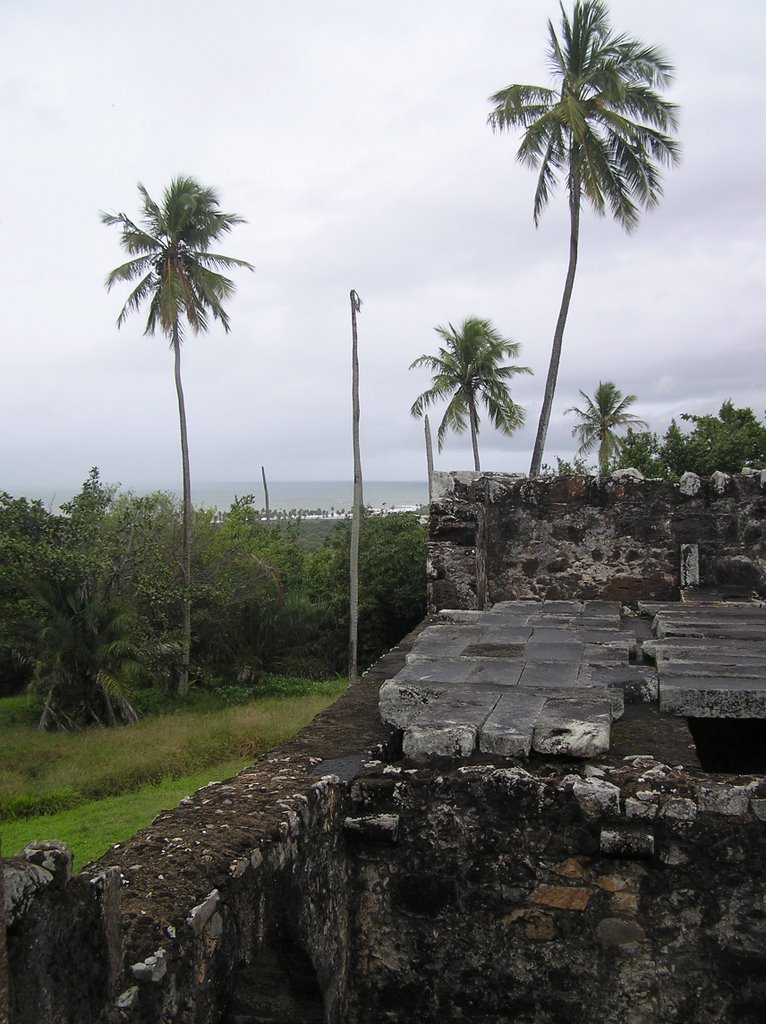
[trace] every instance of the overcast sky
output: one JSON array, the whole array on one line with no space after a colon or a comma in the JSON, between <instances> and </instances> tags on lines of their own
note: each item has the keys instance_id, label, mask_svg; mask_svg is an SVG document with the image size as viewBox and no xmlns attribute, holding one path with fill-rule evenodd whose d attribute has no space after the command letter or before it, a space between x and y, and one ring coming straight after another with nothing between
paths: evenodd
<instances>
[{"instance_id":1,"label":"overcast sky","mask_svg":"<svg viewBox=\"0 0 766 1024\"><path fill-rule=\"evenodd\" d=\"M513 395L527 410L527 427L509 440L484 429L479 437L484 469L527 470L566 265L568 230L565 194L559 192L536 230L531 217L535 175L514 160L519 136L490 133L488 95L514 82L550 83L544 59L547 17L559 18L554 0L218 0L137 0L123 4L86 0L1 0L4 50L0 73L5 144L1 170L0 277L4 297L0 354L0 490L75 485L97 464L104 479L128 486L172 486L181 476L171 353L163 336L143 337L145 317L135 316L118 332L115 321L128 290L104 291L104 276L123 260L117 230L100 224L99 210L138 213L138 181L157 199L172 176L184 172L218 189L223 209L248 218L219 248L255 264L256 273L234 273L238 290L228 306L233 330L188 338L183 355L193 480L253 481L263 465L273 480L350 479L350 288L356 289L364 303L359 317L363 468L368 480L424 478L423 426L408 409L430 380L427 371L407 369L417 355L437 351L435 325L479 315L522 344L520 360L536 373L515 383ZM766 2L751 0L611 0L613 26L664 48L678 71L668 96L681 106L682 164L665 175L665 198L632 235L587 211L582 218L581 254L545 459L572 455L571 423L561 413L603 379L639 396L634 410L660 432L682 411L714 412L726 397L765 414L766 136L764 128ZM449 436L436 468L470 468L469 440Z\"/></svg>"}]
</instances>

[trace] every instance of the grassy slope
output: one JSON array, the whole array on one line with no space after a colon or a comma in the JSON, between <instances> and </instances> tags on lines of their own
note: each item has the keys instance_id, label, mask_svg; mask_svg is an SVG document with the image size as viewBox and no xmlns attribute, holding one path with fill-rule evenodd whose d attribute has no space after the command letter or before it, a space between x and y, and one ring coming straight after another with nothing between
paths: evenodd
<instances>
[{"instance_id":1,"label":"grassy slope","mask_svg":"<svg viewBox=\"0 0 766 1024\"><path fill-rule=\"evenodd\" d=\"M29 725L23 698L0 699L0 838L4 855L10 855L35 838L58 838L71 844L79 864L103 853L110 843L126 838L149 821L161 809L176 804L180 798L209 781L230 775L260 754L289 738L333 700L345 685L340 681L319 687L321 692L293 697L272 697L213 712L180 712L146 720L130 728L92 729L75 734L39 733Z\"/></svg>"},{"instance_id":2,"label":"grassy slope","mask_svg":"<svg viewBox=\"0 0 766 1024\"><path fill-rule=\"evenodd\" d=\"M173 807L185 796L189 795L208 782L229 777L253 759L244 758L209 767L198 773L179 779L167 779L158 784L144 787L134 792L84 803L71 810L58 813L6 822L0 825L0 841L3 855L12 856L33 840L56 839L67 843L73 851L76 869L102 855L110 845L127 839L139 829L147 825L160 810Z\"/></svg>"}]
</instances>

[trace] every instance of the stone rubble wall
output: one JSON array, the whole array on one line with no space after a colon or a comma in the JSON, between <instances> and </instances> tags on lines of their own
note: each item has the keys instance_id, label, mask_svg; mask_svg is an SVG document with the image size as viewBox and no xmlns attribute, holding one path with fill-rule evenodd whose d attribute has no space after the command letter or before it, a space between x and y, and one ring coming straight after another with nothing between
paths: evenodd
<instances>
[{"instance_id":1,"label":"stone rubble wall","mask_svg":"<svg viewBox=\"0 0 766 1024\"><path fill-rule=\"evenodd\" d=\"M342 844L341 788L335 775L318 779L288 757L262 762L259 772L239 775L231 784L210 784L174 810L160 814L151 826L124 845L134 863L121 870L115 866L71 875L71 852L60 842L33 844L22 857L4 860L4 933L7 940L9 983L7 997L10 1024L212 1024L223 1019L235 1021L238 991L247 989L247 971L271 945L296 949L313 968L328 1024L345 1022L348 891ZM284 791L275 797L269 828L252 833L249 846L237 842L238 852L222 871L205 850L197 821L191 832L184 820L205 804L210 829L232 834L242 818L248 787L270 784ZM158 837L167 853L167 880L175 873L191 874L202 893L196 900L166 908L161 897L165 874L152 876L140 859ZM249 1020L246 991L242 1019ZM141 888L141 899L132 898L135 888Z\"/></svg>"},{"instance_id":2,"label":"stone rubble wall","mask_svg":"<svg viewBox=\"0 0 766 1024\"><path fill-rule=\"evenodd\" d=\"M259 772L202 790L188 804L163 814L132 843L123 872L112 866L69 878L61 848L42 845L23 862L6 861L5 876L11 986L11 1024L214 1024L234 1024L267 1016L238 992L275 937L289 938L313 965L328 1024L485 1022L512 1024L761 1024L766 1013L766 780L735 776L721 780L635 755L617 766L541 764L532 772L519 767L469 766L447 773L368 762L351 784L330 775L311 783L301 766L276 757ZM210 827L235 832L248 786L285 785L270 826L198 886L217 883L190 905L164 906L157 877L130 875L151 837L170 847L192 809L204 803ZM130 895L139 882L145 895L138 910ZM168 870L184 870L184 859L168 857Z\"/></svg>"},{"instance_id":3,"label":"stone rubble wall","mask_svg":"<svg viewBox=\"0 0 766 1024\"><path fill-rule=\"evenodd\" d=\"M726 595L766 596L766 471L750 470L737 475L717 473L707 480L687 472L678 484L642 478L633 470L624 470L607 479L579 476L531 479L505 474L435 473L430 525L428 567L431 610L484 608L500 601L526 599L603 599L634 603L640 600L677 600L682 585L714 590Z\"/></svg>"},{"instance_id":4,"label":"stone rubble wall","mask_svg":"<svg viewBox=\"0 0 766 1024\"><path fill-rule=\"evenodd\" d=\"M589 767L572 775L551 769L534 774L518 767L466 766L450 774L390 767L353 783L354 835L367 837L356 844L351 870L356 915L349 1020L361 1024L395 1021L531 1024L759 1024L766 1013L766 829L766 787L762 781L709 782L638 755L617 768Z\"/></svg>"}]
</instances>

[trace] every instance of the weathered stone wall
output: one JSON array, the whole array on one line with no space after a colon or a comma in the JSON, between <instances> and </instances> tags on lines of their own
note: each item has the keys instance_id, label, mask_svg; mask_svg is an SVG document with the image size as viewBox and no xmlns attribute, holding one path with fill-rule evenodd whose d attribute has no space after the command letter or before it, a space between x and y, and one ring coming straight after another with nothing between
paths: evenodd
<instances>
[{"instance_id":1,"label":"weathered stone wall","mask_svg":"<svg viewBox=\"0 0 766 1024\"><path fill-rule=\"evenodd\" d=\"M766 1019L766 877L763 784L694 782L689 775L641 758L591 778L550 770L531 774L520 768L466 767L446 777L431 771L385 773L357 781L352 791L357 822L388 820L388 846L381 835L357 844L350 859L355 913L349 1021L365 1024L393 1021L540 1024L756 1024Z\"/></svg>"},{"instance_id":2,"label":"weathered stone wall","mask_svg":"<svg viewBox=\"0 0 766 1024\"><path fill-rule=\"evenodd\" d=\"M328 1024L469 1024L761 1024L766 1017L766 780L671 768L648 757L614 758L598 765L539 759L526 767L473 765L448 772L368 760L364 752L388 737L377 716L378 679L351 688L325 715L325 735L341 735L347 746L333 755L319 742L320 719L289 745L228 781L205 787L81 874L69 878L67 857L56 845L4 864L11 1024L250 1024L255 1019L324 1021Z\"/></svg>"},{"instance_id":3,"label":"weathered stone wall","mask_svg":"<svg viewBox=\"0 0 766 1024\"><path fill-rule=\"evenodd\" d=\"M693 578L685 581L726 594L766 594L766 472L732 476L716 474L708 480L687 473L679 485L657 480L632 479L627 471L607 479L579 476L530 479L505 475L466 473L436 474L429 538L429 577L432 608L481 608L503 600L542 599L672 600L680 596L682 546Z\"/></svg>"}]
</instances>

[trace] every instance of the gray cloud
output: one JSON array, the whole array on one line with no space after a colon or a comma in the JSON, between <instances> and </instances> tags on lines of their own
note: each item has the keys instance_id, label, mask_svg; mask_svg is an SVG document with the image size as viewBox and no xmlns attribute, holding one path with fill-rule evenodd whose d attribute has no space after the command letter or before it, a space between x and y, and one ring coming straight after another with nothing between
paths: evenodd
<instances>
[{"instance_id":1,"label":"gray cloud","mask_svg":"<svg viewBox=\"0 0 766 1024\"><path fill-rule=\"evenodd\" d=\"M429 378L407 368L414 357L435 347L434 325L474 314L490 317L504 333L522 342L521 361L535 368L535 377L519 379L513 394L528 409L528 426L512 440L481 433L484 466L519 471L527 466L566 264L567 205L560 195L535 231L530 213L535 176L514 161L517 139L493 135L485 125L488 94L516 80L545 82L545 18L558 19L558 5L492 0L476 5L431 0L357 4L344 0L274 6L228 0L214 10L199 0L138 1L126 8L75 0L66 5L41 2L7 12L8 58L1 71L0 107L11 146L0 172L4 198L0 268L5 293L1 373L0 454L7 489L78 483L92 464L126 485L169 484L178 478L178 440L170 354L162 337L144 338L138 316L118 333L114 323L124 295L103 290L104 274L122 259L116 236L98 223L99 209L137 211L137 180L156 194L175 172L190 173L219 188L223 206L249 218L226 242L226 250L256 264L256 274L237 274L238 293L230 305L233 332L189 339L183 353L194 475L199 481L256 478L263 462L273 479L350 478L349 288L365 300L360 319L364 470L369 479L423 477L422 427L407 411ZM727 396L763 413L765 225L762 179L766 140L760 131L766 10L759 0L734 0L725 8L684 0L612 0L614 25L665 48L679 71L671 95L681 106L682 166L667 174L664 200L631 237L589 214L583 218L582 251L546 458L572 455L571 425L562 411L605 378L640 396L635 410L660 431L681 411L714 411ZM471 464L468 443L451 436L436 465L454 469Z\"/></svg>"}]
</instances>

